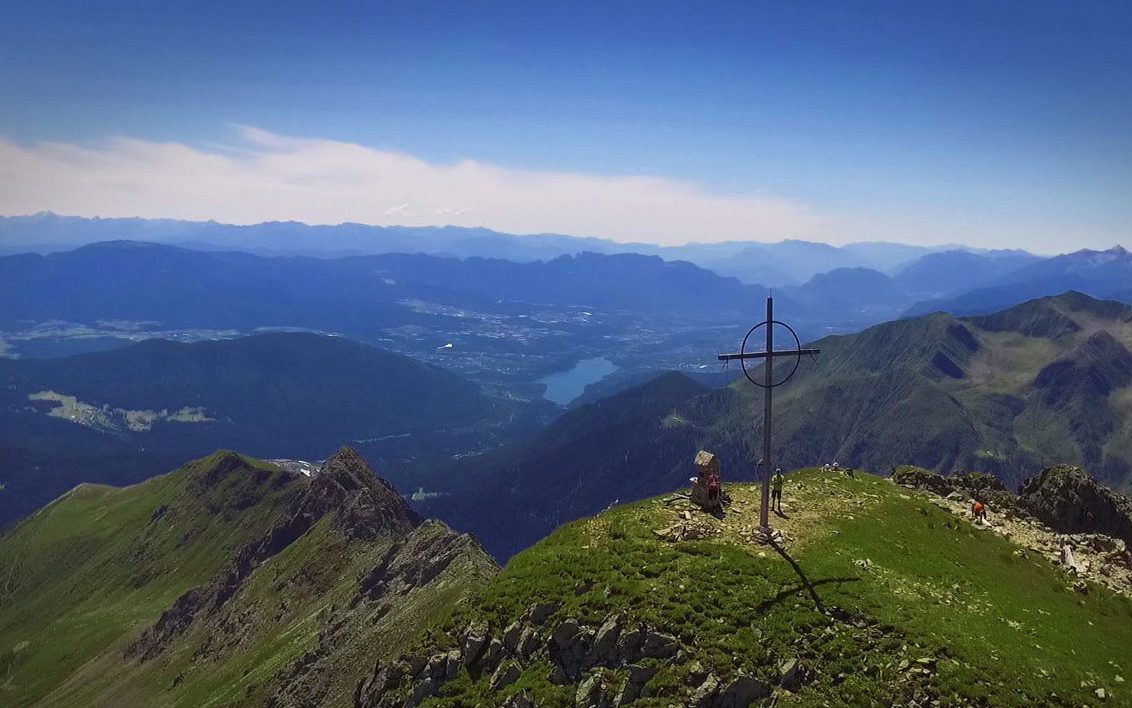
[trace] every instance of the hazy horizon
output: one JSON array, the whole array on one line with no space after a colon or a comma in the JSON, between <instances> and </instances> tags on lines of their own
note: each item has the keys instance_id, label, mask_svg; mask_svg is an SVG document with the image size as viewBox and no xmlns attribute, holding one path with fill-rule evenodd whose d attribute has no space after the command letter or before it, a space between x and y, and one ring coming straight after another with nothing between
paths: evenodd
<instances>
[{"instance_id":1,"label":"hazy horizon","mask_svg":"<svg viewBox=\"0 0 1132 708\"><path fill-rule=\"evenodd\" d=\"M718 5L707 9L671 3L582 4L561 8L509 3L426 3L408 7L278 4L102 5L17 3L0 32L0 90L9 108L0 117L0 214L54 212L84 216L167 218L247 224L269 221L482 227L508 233L557 233L659 245L797 239L837 245L871 241L1061 252L1128 242L1132 229L1132 140L1126 126L1132 124L1132 12L1100 3L1068 6L1047 2L918 6L873 2L847 7L839 3Z\"/></svg>"},{"instance_id":2,"label":"hazy horizon","mask_svg":"<svg viewBox=\"0 0 1132 708\"><path fill-rule=\"evenodd\" d=\"M165 217L151 217L83 216L75 214L64 214L47 210L33 213L11 214L0 214L0 219L32 219L46 217L99 221L132 220L194 224L213 224L224 227L250 227L280 225L295 225L314 228L327 228L356 226L379 229L437 229L484 230L504 236L521 238L530 237L562 237L583 240L594 240L626 246L642 246L652 248L674 248L736 244L778 245L789 242L809 243L829 246L838 249L872 245L913 246L935 251L954 250L969 250L975 252L1006 251L1022 251L1038 256L1047 257L1066 254L1073 251L1054 251L1044 252L1013 248L981 248L958 242L921 244L914 244L892 240L865 240L836 244L818 239L790 238L772 239L738 239L711 242L691 241L680 243L661 244L637 240L633 241L559 232L522 233L502 231L482 226L466 226L438 223L421 225L391 224L371 224L349 221L314 223L296 220L274 220L244 223L236 223L214 220L184 219ZM1105 247L1083 250L1108 250L1115 247L1123 248L1123 244L1115 243Z\"/></svg>"}]
</instances>

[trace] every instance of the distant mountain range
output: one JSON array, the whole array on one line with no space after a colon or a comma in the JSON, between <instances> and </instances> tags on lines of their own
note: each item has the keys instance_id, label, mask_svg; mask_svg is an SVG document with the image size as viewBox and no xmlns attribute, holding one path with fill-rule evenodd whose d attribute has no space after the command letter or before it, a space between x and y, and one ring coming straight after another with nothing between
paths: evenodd
<instances>
[{"instance_id":1,"label":"distant mountain range","mask_svg":"<svg viewBox=\"0 0 1132 708\"><path fill-rule=\"evenodd\" d=\"M296 257L263 257L237 252L207 252L141 242L115 240L45 256L30 254L0 257L0 324L14 326L21 321L64 320L74 322L113 320L155 321L165 327L246 328L284 326L331 329L353 334L414 321L414 299L454 308L505 312L519 304L589 307L606 310L629 310L649 314L697 314L718 320L743 310L767 291L683 262L667 262L656 256L586 253L527 263L495 259L398 254L320 259Z\"/></svg>"},{"instance_id":2,"label":"distant mountain range","mask_svg":"<svg viewBox=\"0 0 1132 708\"><path fill-rule=\"evenodd\" d=\"M980 254L961 250L953 250L925 255L905 265L893 273L894 284L903 292L932 297L944 297L969 291L1016 272L1022 267L1041 261L1039 257L1020 251L994 251Z\"/></svg>"},{"instance_id":3,"label":"distant mountain range","mask_svg":"<svg viewBox=\"0 0 1132 708\"><path fill-rule=\"evenodd\" d=\"M829 304L828 291L841 281L834 313L803 312L798 315L817 327L860 328L903 313L909 316L940 310L960 315L994 311L1029 299L1074 289L1094 295L1128 300L1126 251L1119 247L1106 251L1083 251L1045 259L1017 250L981 250L955 246L925 247L883 242L867 242L839 246L789 239L777 243L733 242L666 247L553 234L511 235L480 228L440 227L378 227L355 224L312 226L291 222L236 226L208 222L132 219L88 219L48 214L0 218L0 254L56 252L105 241L143 241L207 251L226 251L260 255L305 256L315 260L382 254L421 254L458 260L434 261L396 261L416 274L433 270L429 282L443 290L451 284L441 279L459 269L451 264L486 259L498 273L491 274L486 266L468 269L460 289L464 297L478 293L463 286L487 276L496 288L477 294L533 301L549 295L554 302L583 303L572 291L530 289L545 276L555 277L555 270L513 270L497 265L502 260L518 263L553 262L563 256L635 254L691 263L752 286L778 288L779 294L803 302ZM322 269L308 260L300 265L313 290L321 282ZM273 282L294 291L293 275L276 263ZM680 297L658 303L658 307L671 306L701 289L672 289ZM614 276L623 282L639 276L634 270L617 269ZM229 253L227 268L239 267L235 256ZM623 303L626 292L621 289L614 300ZM586 268L557 270L580 274ZM357 293L336 293L355 299ZM641 292L654 283L642 282ZM265 317L273 312L263 304ZM329 269L340 275L340 265ZM876 272L864 279L865 270Z\"/></svg>"},{"instance_id":4,"label":"distant mountain range","mask_svg":"<svg viewBox=\"0 0 1132 708\"><path fill-rule=\"evenodd\" d=\"M452 368L480 380L520 387L522 396L539 395L536 379L587 358L603 356L648 368L668 368L680 361L711 361L717 348L737 337L752 303L758 303L767 291L689 264L636 254L605 255L589 253L525 263L493 259L400 254L336 258L266 257L230 252L206 252L138 242L107 242L44 256L31 254L0 257L0 352L32 357L71 352L78 346L103 347L148 336L195 339L239 335L274 329L298 329L339 334Z\"/></svg>"},{"instance_id":5,"label":"distant mountain range","mask_svg":"<svg viewBox=\"0 0 1132 708\"><path fill-rule=\"evenodd\" d=\"M687 316L707 325L748 319L769 287L773 287L790 319L809 337L856 330L897 317L947 311L960 315L992 312L1030 299L1075 289L1095 296L1131 301L1132 266L1124 249L1079 252L1045 259L1020 251L985 251L866 242L840 247L794 240L771 244L740 242L663 247L552 235L515 236L478 229L264 224L240 227L209 223L130 219L83 219L46 214L32 217L0 217L0 251L53 251L72 244L95 243L44 257L24 253L0 259L0 328L33 322L151 321L166 327L249 330L259 327L292 327L339 332L421 357L452 340L442 333L460 332L461 310L489 316L515 316L519 305L634 313L663 318ZM474 352L485 346L508 348L506 340L468 332L462 333ZM580 357L555 358L550 345L541 351L544 372L567 366ZM440 333L431 345L404 336L408 331ZM592 357L609 332L602 331L582 345ZM583 342L587 327L572 328L572 342ZM546 337L528 332L522 336L538 348ZM471 367L472 356L457 365Z\"/></svg>"},{"instance_id":6,"label":"distant mountain range","mask_svg":"<svg viewBox=\"0 0 1132 708\"><path fill-rule=\"evenodd\" d=\"M776 287L801 284L814 275L839 268L862 266L890 273L926 254L960 248L956 246L925 247L883 242L865 242L836 247L825 244L788 239L777 243L729 242L668 247L555 234L512 235L481 228L447 227L381 227L358 224L314 226L293 222L272 222L242 227L211 222L137 219L89 219L44 213L31 216L0 217L0 254L67 250L92 243L117 240L145 241L205 250L231 250L267 255L330 257L392 253L423 253L464 258L479 257L525 262L583 253L634 253L660 256L666 260L684 260L752 284Z\"/></svg>"},{"instance_id":7,"label":"distant mountain range","mask_svg":"<svg viewBox=\"0 0 1132 708\"><path fill-rule=\"evenodd\" d=\"M133 241L114 241L47 255L25 254L0 257L0 327L11 332L75 322L115 337L131 327L160 334L187 329L240 333L266 328L295 328L343 334L432 360L439 346L454 343L444 357L469 372L506 371L515 366L538 375L569 366L584 356L620 356L627 332L647 324L640 336L679 337L701 341L711 329L728 325L736 331L728 338L706 343L706 351L731 345L769 290L683 262L642 255L585 253L529 262L397 253L336 258L266 257L244 253L201 251ZM923 256L892 276L864 267L840 268L813 276L805 284L777 289L781 309L806 337L855 330L911 312L947 307L966 312L970 303L1000 302L1004 308L1033 292L1043 294L1060 285L1089 284L1085 291L1119 297L1132 279L1126 252L1108 260L1091 251L1045 260L1014 252L978 254L954 251ZM642 368L657 368L661 361L639 361L640 348L626 347ZM953 295L954 300L915 304L941 294ZM957 295L983 282L1007 283ZM506 363L481 361L484 355L510 357Z\"/></svg>"},{"instance_id":8,"label":"distant mountain range","mask_svg":"<svg viewBox=\"0 0 1132 708\"><path fill-rule=\"evenodd\" d=\"M799 285L818 275L841 269L863 268L888 273L894 272L928 255L960 248L956 246L926 247L884 242L864 242L837 247L826 244L796 240L785 240L777 243L760 243L744 244L737 250L719 248L720 252L712 253L705 248L702 253L693 251L691 246L685 248L688 252L679 256L722 274L736 276L745 282L762 284L768 287L779 287ZM967 248L959 251L979 255ZM674 258L679 249L672 249Z\"/></svg>"},{"instance_id":9,"label":"distant mountain range","mask_svg":"<svg viewBox=\"0 0 1132 708\"><path fill-rule=\"evenodd\" d=\"M1120 245L1104 251L1083 250L1025 264L1019 268L986 280L981 286L959 294L957 290L949 297L916 304L906 312L905 316L915 316L936 311L944 311L959 316L991 313L1031 299L1055 295L1072 289L1096 297L1132 303L1132 254Z\"/></svg>"},{"instance_id":10,"label":"distant mountain range","mask_svg":"<svg viewBox=\"0 0 1132 708\"><path fill-rule=\"evenodd\" d=\"M821 326L820 314L843 330L853 330L900 317L913 317L939 311L961 316L994 312L1034 299L1074 290L1098 297L1132 303L1132 255L1118 246L1106 251L1084 250L1051 258L1043 259L1018 251L1002 251L979 253L957 250L927 254L889 274L866 268L841 268L815 276L803 285L781 288L777 292L802 308L806 322L815 328Z\"/></svg>"}]
</instances>

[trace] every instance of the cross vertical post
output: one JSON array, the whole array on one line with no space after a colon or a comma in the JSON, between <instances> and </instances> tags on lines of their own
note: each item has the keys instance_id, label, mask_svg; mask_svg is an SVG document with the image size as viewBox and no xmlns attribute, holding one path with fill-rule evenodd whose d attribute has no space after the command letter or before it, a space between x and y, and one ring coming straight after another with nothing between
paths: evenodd
<instances>
[{"instance_id":1,"label":"cross vertical post","mask_svg":"<svg viewBox=\"0 0 1132 708\"><path fill-rule=\"evenodd\" d=\"M774 469L771 446L772 411L773 371L773 328L773 297L768 295L766 303L766 348L767 356L764 365L764 407L763 476L761 492L760 521L760 529L764 532L769 532L769 521L770 481Z\"/></svg>"},{"instance_id":2,"label":"cross vertical post","mask_svg":"<svg viewBox=\"0 0 1132 708\"><path fill-rule=\"evenodd\" d=\"M789 325L775 320L773 310L773 297L768 296L766 303L766 320L750 329L744 338L740 353L718 354L718 359L722 361L739 360L747 379L764 390L764 414L761 499L760 514L760 529L763 534L769 536L770 481L775 469L772 457L772 418L773 388L787 382L793 375L803 354L818 354L821 350L814 348L802 348L797 335ZM776 324L788 330L795 340L795 349L775 351L773 329ZM783 356L795 356L795 364L790 373L782 381L774 382L774 358ZM761 326L766 326L765 341L765 350L761 352L748 352L746 348L748 339ZM746 368L746 361L765 358L764 364L763 381L759 383Z\"/></svg>"}]
</instances>

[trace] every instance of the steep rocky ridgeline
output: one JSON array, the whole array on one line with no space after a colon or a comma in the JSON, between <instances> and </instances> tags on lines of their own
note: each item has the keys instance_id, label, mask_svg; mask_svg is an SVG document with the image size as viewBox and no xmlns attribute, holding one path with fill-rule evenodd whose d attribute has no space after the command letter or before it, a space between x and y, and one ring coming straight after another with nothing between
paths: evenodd
<instances>
[{"instance_id":1,"label":"steep rocky ridgeline","mask_svg":"<svg viewBox=\"0 0 1132 708\"><path fill-rule=\"evenodd\" d=\"M1102 585L1116 592L1132 596L1132 553L1128 548L1132 518L1132 501L1105 488L1079 468L1061 465L1049 468L1025 483L1019 497L1008 492L998 480L983 474L973 473L943 476L912 466L900 466L890 479L899 485L928 492L933 503L960 517L971 518L975 500L983 502L988 510L987 519L977 524L980 528L999 534L1021 547L1014 552L1020 556L1030 552L1044 556L1080 580L1075 583L1075 590L1087 592L1085 580Z\"/></svg>"},{"instance_id":2,"label":"steep rocky ridgeline","mask_svg":"<svg viewBox=\"0 0 1132 708\"><path fill-rule=\"evenodd\" d=\"M5 601L0 606L0 702L7 704L205 704L329 705L347 703L366 666L405 647L423 627L493 576L498 568L475 541L438 522L421 520L354 450L343 448L310 479L230 452L217 453L174 472L128 488L80 487L0 537L0 566L7 569Z\"/></svg>"},{"instance_id":3,"label":"steep rocky ridgeline","mask_svg":"<svg viewBox=\"0 0 1132 708\"><path fill-rule=\"evenodd\" d=\"M929 491L941 496L958 500L977 499L993 505L998 511L1015 513L1020 511L1020 505L1018 500L998 478L982 473L959 473L946 476L911 465L900 465L893 471L890 480L899 485Z\"/></svg>"},{"instance_id":4,"label":"steep rocky ridgeline","mask_svg":"<svg viewBox=\"0 0 1132 708\"><path fill-rule=\"evenodd\" d=\"M663 706L830 705L1087 705L1130 700L1125 681L1132 630L1130 597L1024 546L1020 539L971 522L967 493L1009 494L995 479L975 474L951 481L910 470L930 492L858 472L854 477L810 468L788 476L782 515L771 516L777 531L773 545L761 541L757 526L758 488L746 484L726 485L733 500L722 519L698 511L680 493L614 508L566 525L513 559L487 587L407 653L377 662L356 690L357 708L426 705L578 706L588 708L634 704ZM1011 516L1041 526L1018 506ZM1104 540L1096 534L1073 541L1090 544ZM961 501L950 501L936 492L956 495Z\"/></svg>"},{"instance_id":5,"label":"steep rocky ridgeline","mask_svg":"<svg viewBox=\"0 0 1132 708\"><path fill-rule=\"evenodd\" d=\"M1056 465L1048 468L1021 484L1018 496L1012 495L998 479L981 473L966 473L944 476L915 466L903 465L896 468L891 477L892 481L900 485L925 490L954 501L972 501L976 499L987 503L998 513L1030 518L1039 521L1054 532L1072 534L1101 534L1132 544L1132 499L1112 491L1097 481L1084 469L1070 465Z\"/></svg>"}]
</instances>

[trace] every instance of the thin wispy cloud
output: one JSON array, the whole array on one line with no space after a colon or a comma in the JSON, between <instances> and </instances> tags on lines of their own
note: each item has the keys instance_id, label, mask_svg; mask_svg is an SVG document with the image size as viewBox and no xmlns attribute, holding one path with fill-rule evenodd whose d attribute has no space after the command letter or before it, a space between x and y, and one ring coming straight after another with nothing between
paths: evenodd
<instances>
[{"instance_id":1,"label":"thin wispy cloud","mask_svg":"<svg viewBox=\"0 0 1132 708\"><path fill-rule=\"evenodd\" d=\"M24 214L45 211L84 216L174 218L247 224L273 220L292 220L315 224L354 222L381 225L439 225L482 226L512 233L554 232L661 243L705 242L736 239L763 240L810 236L821 230L823 219L801 204L768 194L719 194L688 182L647 175L611 176L513 169L471 160L439 165L405 154L338 141L294 138L243 126L238 145L221 147L115 138L92 146L53 142L24 145L0 139L0 214Z\"/></svg>"}]
</instances>

